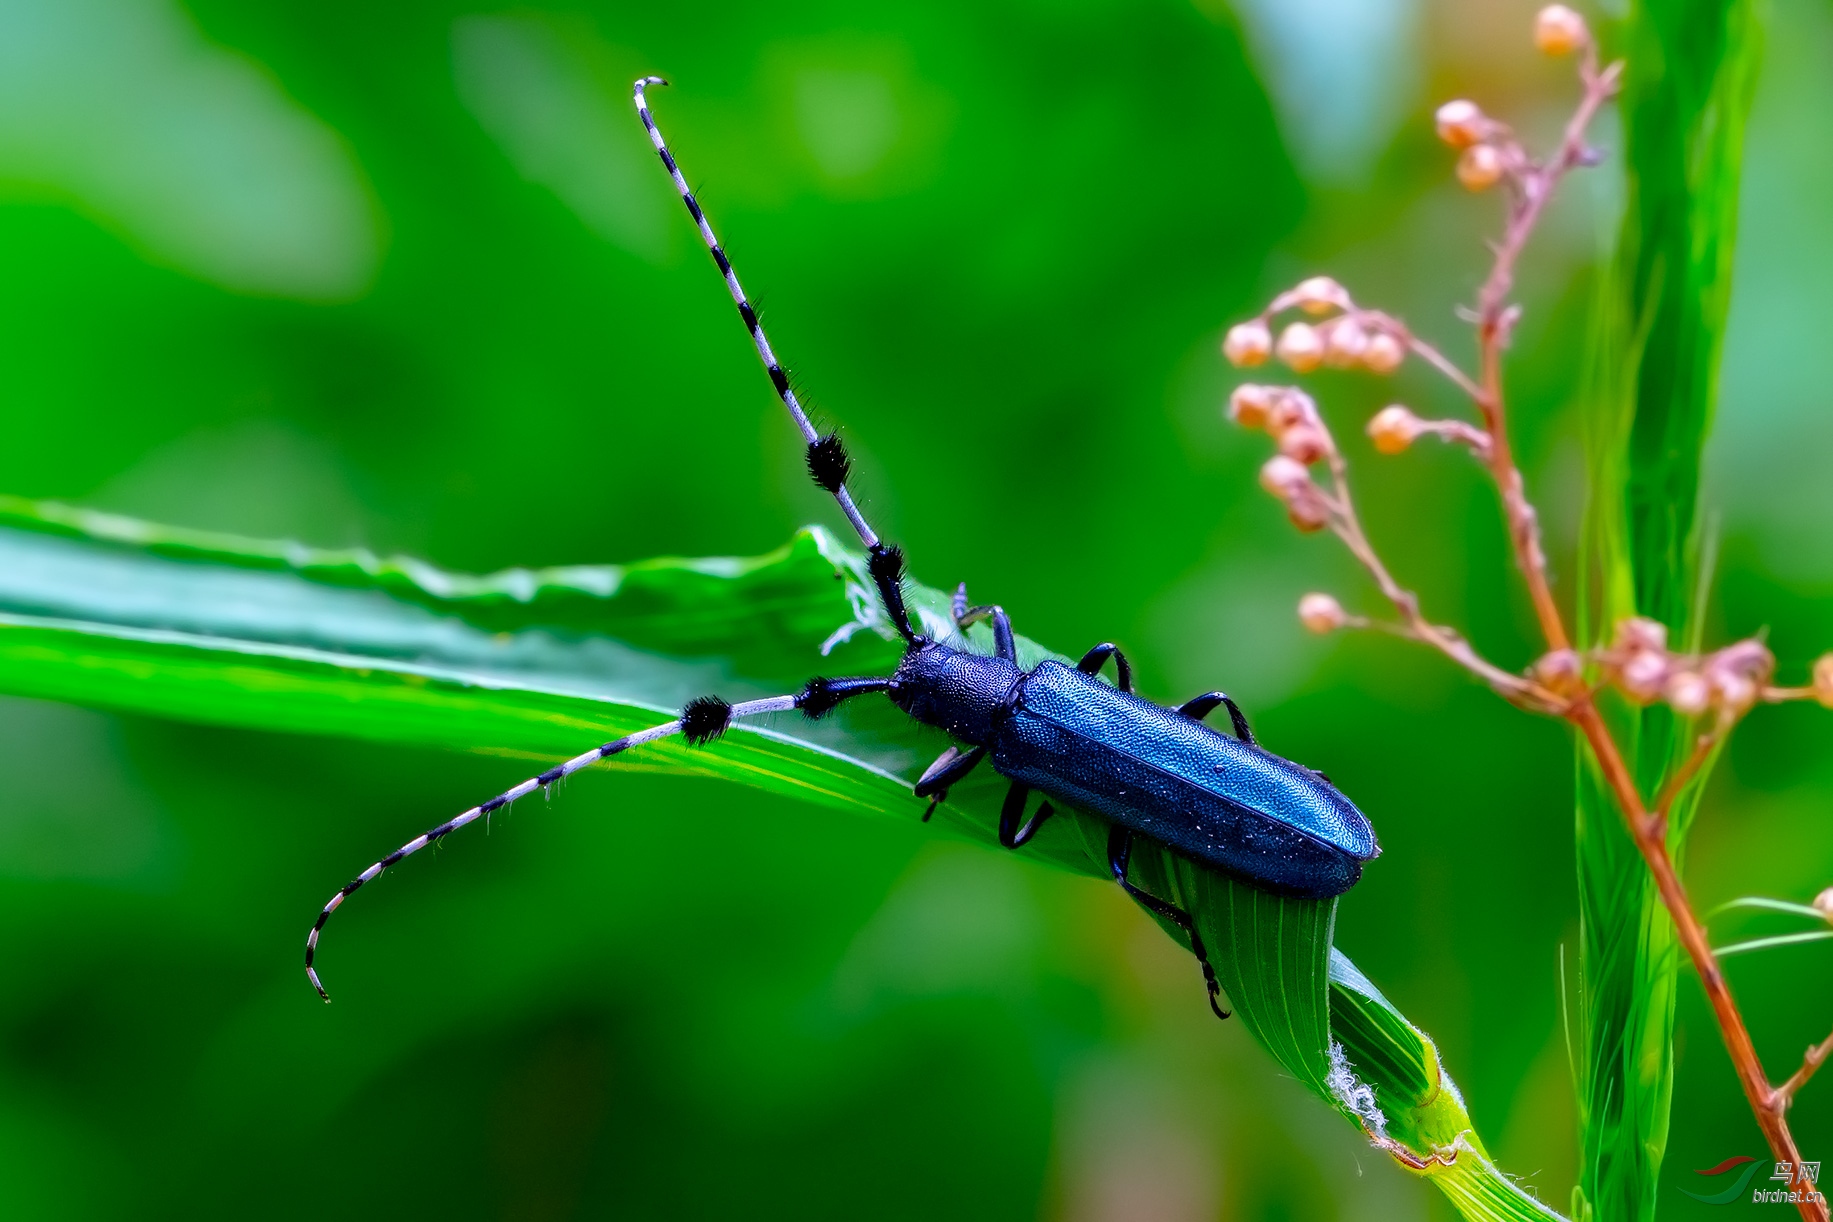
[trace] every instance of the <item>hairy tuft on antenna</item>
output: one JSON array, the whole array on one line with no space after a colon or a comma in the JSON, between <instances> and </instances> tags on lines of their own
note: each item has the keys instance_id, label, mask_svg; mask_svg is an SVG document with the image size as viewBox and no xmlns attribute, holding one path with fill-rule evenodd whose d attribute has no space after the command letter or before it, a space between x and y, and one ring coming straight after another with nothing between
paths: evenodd
<instances>
[{"instance_id":1,"label":"hairy tuft on antenna","mask_svg":"<svg viewBox=\"0 0 1833 1222\"><path fill-rule=\"evenodd\" d=\"M729 726L732 715L732 705L715 695L694 699L684 708L680 721L682 735L694 746L703 746L720 737Z\"/></svg>"},{"instance_id":2,"label":"hairy tuft on antenna","mask_svg":"<svg viewBox=\"0 0 1833 1222\"><path fill-rule=\"evenodd\" d=\"M874 579L881 584L901 585L904 575L905 558L902 549L894 545L882 544L870 551L869 570Z\"/></svg>"},{"instance_id":3,"label":"hairy tuft on antenna","mask_svg":"<svg viewBox=\"0 0 1833 1222\"><path fill-rule=\"evenodd\" d=\"M838 434L831 432L808 444L806 455L807 468L815 483L830 494L838 494L850 475L851 461Z\"/></svg>"},{"instance_id":4,"label":"hairy tuft on antenna","mask_svg":"<svg viewBox=\"0 0 1833 1222\"><path fill-rule=\"evenodd\" d=\"M823 677L817 677L810 680L796 701L796 707L811 720L822 718L835 709L845 697L845 693L838 690L831 680Z\"/></svg>"}]
</instances>

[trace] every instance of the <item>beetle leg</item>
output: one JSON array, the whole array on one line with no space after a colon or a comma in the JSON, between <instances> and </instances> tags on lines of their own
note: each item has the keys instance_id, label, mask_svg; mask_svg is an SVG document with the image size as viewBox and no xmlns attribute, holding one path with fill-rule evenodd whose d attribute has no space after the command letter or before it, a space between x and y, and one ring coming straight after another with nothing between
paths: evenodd
<instances>
[{"instance_id":1,"label":"beetle leg","mask_svg":"<svg viewBox=\"0 0 1833 1222\"><path fill-rule=\"evenodd\" d=\"M1241 741L1254 746L1256 741L1246 717L1239 707L1226 693L1217 691L1201 695L1185 703L1175 711L1194 720L1201 721L1219 705L1225 706L1229 712L1235 735Z\"/></svg>"},{"instance_id":2,"label":"beetle leg","mask_svg":"<svg viewBox=\"0 0 1833 1222\"><path fill-rule=\"evenodd\" d=\"M946 799L948 789L979 765L987 753L985 747L978 747L963 754L957 747L951 746L930 765L915 786L915 796L931 798L922 820L928 823L938 804Z\"/></svg>"},{"instance_id":3,"label":"beetle leg","mask_svg":"<svg viewBox=\"0 0 1833 1222\"><path fill-rule=\"evenodd\" d=\"M991 619L996 656L1015 663L1017 659L1014 635L1009 615L999 605L967 606L966 583L961 583L954 596L952 610L956 626L963 631L984 619Z\"/></svg>"},{"instance_id":4,"label":"beetle leg","mask_svg":"<svg viewBox=\"0 0 1833 1222\"><path fill-rule=\"evenodd\" d=\"M1115 661L1118 681L1117 686L1120 691L1132 693L1132 672L1130 664L1117 645L1110 643L1102 643L1089 650L1077 665L1077 669L1086 674L1097 674L1108 657L1112 656Z\"/></svg>"},{"instance_id":5,"label":"beetle leg","mask_svg":"<svg viewBox=\"0 0 1833 1222\"><path fill-rule=\"evenodd\" d=\"M1127 876L1134 835L1133 831L1115 823L1110 830L1108 852L1110 868L1116 880L1131 897L1152 911L1179 926L1189 937L1192 951L1201 966L1212 1010L1219 1019L1227 1020L1231 1014L1219 1006L1220 985L1194 921L1190 914L1132 884Z\"/></svg>"},{"instance_id":6,"label":"beetle leg","mask_svg":"<svg viewBox=\"0 0 1833 1222\"><path fill-rule=\"evenodd\" d=\"M1055 812L1050 802L1044 801L1030 820L1019 826L1030 791L1030 786L1014 781L1009 789L1001 810L999 837L1001 845L1009 849L1016 849L1028 842Z\"/></svg>"}]
</instances>

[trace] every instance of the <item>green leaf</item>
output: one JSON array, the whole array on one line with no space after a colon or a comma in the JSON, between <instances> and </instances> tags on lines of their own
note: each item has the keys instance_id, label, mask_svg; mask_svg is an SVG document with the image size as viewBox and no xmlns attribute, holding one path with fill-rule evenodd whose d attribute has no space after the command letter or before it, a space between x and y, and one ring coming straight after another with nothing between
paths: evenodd
<instances>
[{"instance_id":1,"label":"green leaf","mask_svg":"<svg viewBox=\"0 0 1833 1222\"><path fill-rule=\"evenodd\" d=\"M1628 69L1623 100L1629 201L1596 342L1600 388L1588 444L1590 496L1581 547L1580 643L1598 645L1621 618L1638 613L1664 622L1684 648L1697 643L1700 571L1697 529L1700 460L1714 409L1718 365L1729 301L1742 137L1761 42L1751 0L1641 0L1632 6L1623 32ZM1579 1213L1613 1221L1651 1218L1667 1137L1672 1085L1672 1039L1679 961L1673 930L1593 760L1581 747L1577 793L1577 853L1581 917L1578 1085L1582 1132ZM1656 794L1688 748L1686 728L1662 707L1640 710L1606 702L1605 713L1644 794ZM1670 844L1678 861L1709 768L1704 768L1672 810Z\"/></svg>"},{"instance_id":2,"label":"green leaf","mask_svg":"<svg viewBox=\"0 0 1833 1222\"><path fill-rule=\"evenodd\" d=\"M758 559L677 560L465 576L411 561L184 531L75 509L0 498L0 691L201 722L518 754L545 764L631 730L671 719L689 697L715 690L732 699L794 690L812 674L887 673L900 655L865 587L863 559L817 528L804 529L783 549ZM1557 1218L1493 1167L1433 1046L1331 945L1337 904L1270 895L1156 849L1135 854L1134 880L1193 913L1238 1020L1290 1073L1477 1220ZM925 805L909 792L914 777L947 740L912 724L886 702L862 702L819 724L791 715L734 730L706 749L666 739L605 766L704 774L876 816L917 819ZM1107 824L1070 810L1047 824L1025 852L1105 880ZM1004 784L988 769L952 792L936 822L992 846ZM912 583L908 595L927 632L951 632L946 595ZM1060 656L1021 639L1021 662ZM334 983L338 925L330 927L325 963ZM976 625L969 646L990 651L987 628Z\"/></svg>"}]
</instances>

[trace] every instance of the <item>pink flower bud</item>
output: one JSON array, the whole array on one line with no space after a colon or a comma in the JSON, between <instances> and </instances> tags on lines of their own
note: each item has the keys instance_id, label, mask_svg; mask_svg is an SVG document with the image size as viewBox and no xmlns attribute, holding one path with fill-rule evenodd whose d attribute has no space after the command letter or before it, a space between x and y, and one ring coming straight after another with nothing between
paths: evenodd
<instances>
[{"instance_id":1,"label":"pink flower bud","mask_svg":"<svg viewBox=\"0 0 1833 1222\"><path fill-rule=\"evenodd\" d=\"M1618 622L1612 648L1619 651L1633 651L1642 650L1665 652L1667 647L1668 631L1664 624L1644 617L1630 617Z\"/></svg>"},{"instance_id":2,"label":"pink flower bud","mask_svg":"<svg viewBox=\"0 0 1833 1222\"><path fill-rule=\"evenodd\" d=\"M1329 509L1321 492L1312 481L1305 465L1283 454L1270 459L1261 467L1260 484L1268 491L1285 503L1290 519L1301 531L1312 532L1329 524Z\"/></svg>"},{"instance_id":3,"label":"pink flower bud","mask_svg":"<svg viewBox=\"0 0 1833 1222\"><path fill-rule=\"evenodd\" d=\"M1379 412L1370 420L1367 430L1377 451L1390 455L1404 452L1422 431L1422 422L1406 406L1392 405Z\"/></svg>"},{"instance_id":4,"label":"pink flower bud","mask_svg":"<svg viewBox=\"0 0 1833 1222\"><path fill-rule=\"evenodd\" d=\"M1297 306L1309 315L1320 316L1328 313L1334 309L1347 309L1350 303L1349 294L1335 280L1327 276L1315 276L1302 281L1294 290Z\"/></svg>"},{"instance_id":5,"label":"pink flower bud","mask_svg":"<svg viewBox=\"0 0 1833 1222\"><path fill-rule=\"evenodd\" d=\"M1829 887L1820 893L1813 902L1813 906L1821 912L1829 922L1833 924L1833 887Z\"/></svg>"},{"instance_id":6,"label":"pink flower bud","mask_svg":"<svg viewBox=\"0 0 1833 1222\"><path fill-rule=\"evenodd\" d=\"M1488 127L1486 118L1476 104L1459 98L1441 105L1435 115L1436 129L1441 140L1455 149L1469 148L1483 139Z\"/></svg>"},{"instance_id":7,"label":"pink flower bud","mask_svg":"<svg viewBox=\"0 0 1833 1222\"><path fill-rule=\"evenodd\" d=\"M1222 349L1227 360L1236 367L1255 367L1265 363L1272 351L1272 340L1268 327L1262 322L1255 320L1231 327L1226 334Z\"/></svg>"},{"instance_id":8,"label":"pink flower bud","mask_svg":"<svg viewBox=\"0 0 1833 1222\"><path fill-rule=\"evenodd\" d=\"M1296 322L1286 326L1279 339L1276 350L1278 357L1296 372L1305 373L1316 369L1321 362L1324 349L1323 341L1316 328L1306 323Z\"/></svg>"},{"instance_id":9,"label":"pink flower bud","mask_svg":"<svg viewBox=\"0 0 1833 1222\"><path fill-rule=\"evenodd\" d=\"M1576 691L1583 683L1583 661L1575 650L1568 648L1551 651L1536 660L1531 669L1532 678L1555 693L1566 694Z\"/></svg>"},{"instance_id":10,"label":"pink flower bud","mask_svg":"<svg viewBox=\"0 0 1833 1222\"><path fill-rule=\"evenodd\" d=\"M1276 455L1265 462L1260 471L1259 482L1266 491L1283 500L1287 500L1298 490L1311 485L1310 473L1305 465L1285 455Z\"/></svg>"},{"instance_id":11,"label":"pink flower bud","mask_svg":"<svg viewBox=\"0 0 1833 1222\"><path fill-rule=\"evenodd\" d=\"M1459 160L1456 171L1460 183L1467 189L1474 192L1481 192L1493 186L1502 178L1504 170L1502 156L1492 145L1478 143L1467 148Z\"/></svg>"},{"instance_id":12,"label":"pink flower bud","mask_svg":"<svg viewBox=\"0 0 1833 1222\"><path fill-rule=\"evenodd\" d=\"M1399 368L1405 358L1405 347L1398 338L1383 330L1370 336L1361 358L1362 365L1371 372L1382 375L1392 374Z\"/></svg>"},{"instance_id":13,"label":"pink flower bud","mask_svg":"<svg viewBox=\"0 0 1833 1222\"><path fill-rule=\"evenodd\" d=\"M1543 8L1536 16L1534 34L1536 45L1540 51L1550 56L1564 56L1584 45L1589 40L1589 31L1581 15L1562 4L1554 4Z\"/></svg>"},{"instance_id":14,"label":"pink flower bud","mask_svg":"<svg viewBox=\"0 0 1833 1222\"><path fill-rule=\"evenodd\" d=\"M1315 422L1317 418L1315 404L1304 392L1292 387L1269 387L1269 410L1266 428L1277 440L1289 429Z\"/></svg>"},{"instance_id":15,"label":"pink flower bud","mask_svg":"<svg viewBox=\"0 0 1833 1222\"><path fill-rule=\"evenodd\" d=\"M1316 486L1311 486L1287 502L1288 518L1301 533L1313 533L1322 529L1329 524L1329 510Z\"/></svg>"},{"instance_id":16,"label":"pink flower bud","mask_svg":"<svg viewBox=\"0 0 1833 1222\"><path fill-rule=\"evenodd\" d=\"M1833 652L1823 656L1816 662L1813 673L1813 688L1815 697L1824 707L1833 708Z\"/></svg>"},{"instance_id":17,"label":"pink flower bud","mask_svg":"<svg viewBox=\"0 0 1833 1222\"><path fill-rule=\"evenodd\" d=\"M1325 366L1338 369L1354 368L1360 361L1367 348L1369 340L1366 331L1352 319L1344 317L1322 328L1325 345L1323 360Z\"/></svg>"},{"instance_id":18,"label":"pink flower bud","mask_svg":"<svg viewBox=\"0 0 1833 1222\"><path fill-rule=\"evenodd\" d=\"M1347 615L1337 600L1328 594L1314 592L1305 594L1300 600L1298 606L1298 618L1307 630L1317 634L1326 634L1343 626L1347 621Z\"/></svg>"},{"instance_id":19,"label":"pink flower bud","mask_svg":"<svg viewBox=\"0 0 1833 1222\"><path fill-rule=\"evenodd\" d=\"M1228 415L1232 421L1243 428L1252 429L1262 429L1267 423L1272 397L1268 387L1255 384L1242 384L1234 389L1229 398Z\"/></svg>"},{"instance_id":20,"label":"pink flower bud","mask_svg":"<svg viewBox=\"0 0 1833 1222\"><path fill-rule=\"evenodd\" d=\"M1328 454L1329 442L1327 434L1318 426L1304 422L1289 428L1279 434L1278 441L1280 453L1308 466L1317 462Z\"/></svg>"},{"instance_id":21,"label":"pink flower bud","mask_svg":"<svg viewBox=\"0 0 1833 1222\"><path fill-rule=\"evenodd\" d=\"M1650 703L1662 694L1669 667L1669 657L1664 653L1643 649L1632 654L1619 669L1617 676L1619 688L1629 697L1639 703Z\"/></svg>"},{"instance_id":22,"label":"pink flower bud","mask_svg":"<svg viewBox=\"0 0 1833 1222\"><path fill-rule=\"evenodd\" d=\"M1746 640L1725 647L1707 659L1704 671L1705 679L1720 703L1728 710L1741 713L1753 705L1774 668L1774 658L1765 645L1755 640Z\"/></svg>"},{"instance_id":23,"label":"pink flower bud","mask_svg":"<svg viewBox=\"0 0 1833 1222\"><path fill-rule=\"evenodd\" d=\"M1687 671L1676 671L1668 677L1665 687L1665 699L1669 706L1682 716L1693 717L1705 712L1711 703L1712 691L1707 682L1700 675Z\"/></svg>"}]
</instances>

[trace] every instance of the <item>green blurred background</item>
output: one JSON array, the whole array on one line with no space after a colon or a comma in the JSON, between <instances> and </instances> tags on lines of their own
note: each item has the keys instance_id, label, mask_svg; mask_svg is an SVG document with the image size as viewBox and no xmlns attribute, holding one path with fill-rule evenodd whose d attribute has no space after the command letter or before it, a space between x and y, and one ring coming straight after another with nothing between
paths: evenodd
<instances>
[{"instance_id":1,"label":"green blurred background","mask_svg":"<svg viewBox=\"0 0 1833 1222\"><path fill-rule=\"evenodd\" d=\"M1575 96L1566 68L1534 56L1517 0L1260 0L596 5L484 12L437 3L0 0L0 489L215 529L413 553L457 569L766 551L831 510L799 471L799 448L628 107L631 76L668 74L655 107L816 411L846 425L866 506L932 584L964 580L1057 650L1117 639L1160 700L1227 685L1275 750L1327 770L1375 819L1387 853L1342 905L1338 942L1440 1045L1498 1161L1563 1209L1576 1170L1557 954L1575 938L1569 745L1430 658L1383 639L1307 639L1290 609L1312 587L1370 609L1373 593L1328 542L1296 538L1252 480L1264 447L1221 422L1220 329L1305 273L1327 270L1467 356L1451 307L1471 294L1498 204L1459 192L1427 122L1432 103L1463 92L1545 136ZM713 781L600 772L402 869L338 929L339 1004L320 1007L298 971L299 939L324 896L380 851L526 774L524 762L183 726L8 699L0 721L0 1212L9 1218L358 1216L1207 1219L1430 1218L1450 1212L1277 1071L1241 1030L1209 1019L1189 960L1110 888L903 826L847 820ZM1822 335L1833 248L1823 209L1833 190L1833 13L1813 0L1777 0L1750 138L1734 315L1707 497L1723 539L1714 636L1766 629L1790 677L1833 640L1833 349ZM1731 749L1690 847L1689 882L1703 904L1750 892L1805 899L1833 880L1833 720L1796 706L1757 713ZM1588 308L1621 191L1609 168L1576 180L1529 259L1513 374L1523 452L1568 594L1583 475L1578 439ZM1352 441L1367 518L1400 573L1506 666L1528 661L1533 623L1511 577L1493 492L1452 452L1382 462ZM1678 1193L1696 1168L1762 1149L1696 987L1684 987L1665 1212L1714 1217ZM1730 962L1733 979L1777 1078L1833 1017L1826 949L1811 945ZM1386 385L1338 374L1314 382L1344 432L1392 396L1440 411L1453 403L1415 368ZM1808 1158L1833 1144L1833 1085L1815 1085L1794 1113Z\"/></svg>"}]
</instances>

